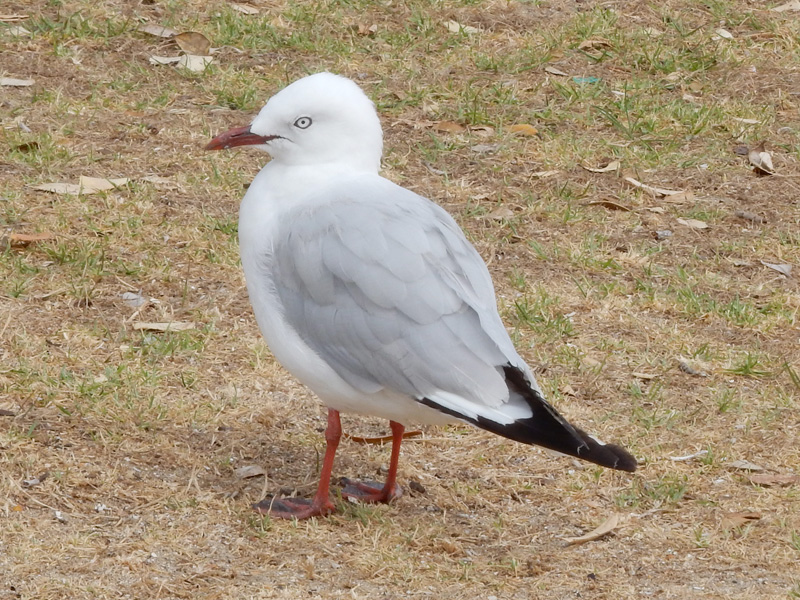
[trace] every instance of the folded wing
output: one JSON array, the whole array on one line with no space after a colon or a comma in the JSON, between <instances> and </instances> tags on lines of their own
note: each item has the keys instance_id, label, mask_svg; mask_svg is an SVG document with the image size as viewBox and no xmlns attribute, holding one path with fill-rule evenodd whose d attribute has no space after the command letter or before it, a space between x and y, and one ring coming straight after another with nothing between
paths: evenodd
<instances>
[{"instance_id":1,"label":"folded wing","mask_svg":"<svg viewBox=\"0 0 800 600\"><path fill-rule=\"evenodd\" d=\"M525 443L538 444L614 468L624 468L617 454L596 449L605 447L570 425L546 402L528 367L516 352L497 312L493 285L485 264L448 213L429 201L378 176L362 176L326 190L326 203L311 202L288 214L293 223L289 233L275 242L272 269L274 281L286 318L302 339L348 383L365 394L388 389L408 395L421 403L494 432Z\"/></svg>"}]
</instances>

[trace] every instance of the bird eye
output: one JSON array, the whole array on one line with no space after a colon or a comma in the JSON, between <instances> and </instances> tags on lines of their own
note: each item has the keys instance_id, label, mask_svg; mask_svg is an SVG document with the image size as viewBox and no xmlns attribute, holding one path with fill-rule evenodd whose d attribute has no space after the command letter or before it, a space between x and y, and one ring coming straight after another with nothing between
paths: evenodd
<instances>
[{"instance_id":1,"label":"bird eye","mask_svg":"<svg viewBox=\"0 0 800 600\"><path fill-rule=\"evenodd\" d=\"M300 117L294 122L294 126L295 126L301 129L307 129L312 123L312 119L308 117Z\"/></svg>"}]
</instances>

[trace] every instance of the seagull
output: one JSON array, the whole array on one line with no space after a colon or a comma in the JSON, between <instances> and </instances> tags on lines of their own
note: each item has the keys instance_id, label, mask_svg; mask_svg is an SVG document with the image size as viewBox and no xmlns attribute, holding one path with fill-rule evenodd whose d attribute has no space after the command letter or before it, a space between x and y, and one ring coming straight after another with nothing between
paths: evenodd
<instances>
[{"instance_id":1,"label":"seagull","mask_svg":"<svg viewBox=\"0 0 800 600\"><path fill-rule=\"evenodd\" d=\"M253 145L272 157L256 176L241 202L238 231L241 257L248 293L260 331L277 361L328 406L325 453L318 488L313 498L267 497L253 508L277 518L303 519L335 512L329 490L335 453L341 437L340 411L389 419L392 436L391 458L385 483L342 480L342 497L351 501L388 503L402 495L397 482L398 459L405 426L410 423L437 424L460 421L522 443L536 445L613 469L634 472L638 462L620 446L603 443L568 422L546 400L529 367L517 353L498 313L493 283L485 263L447 211L427 199L379 175L383 141L382 128L374 104L356 83L342 76L322 71L295 81L271 97L250 125L225 131L206 144L206 151Z\"/></svg>"}]
</instances>

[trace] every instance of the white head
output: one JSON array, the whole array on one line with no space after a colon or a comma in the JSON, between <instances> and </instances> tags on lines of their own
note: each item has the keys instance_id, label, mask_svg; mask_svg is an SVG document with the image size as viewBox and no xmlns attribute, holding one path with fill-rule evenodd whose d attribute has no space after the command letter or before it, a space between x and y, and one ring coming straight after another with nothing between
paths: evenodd
<instances>
[{"instance_id":1,"label":"white head","mask_svg":"<svg viewBox=\"0 0 800 600\"><path fill-rule=\"evenodd\" d=\"M275 161L288 165L304 165L330 163L342 163L348 166L378 172L382 150L382 130L374 105L359 87L349 79L326 72L322 72L297 80L270 98L249 127L236 128L217 136L205 148L211 150L247 145L254 145L268 152Z\"/></svg>"}]
</instances>

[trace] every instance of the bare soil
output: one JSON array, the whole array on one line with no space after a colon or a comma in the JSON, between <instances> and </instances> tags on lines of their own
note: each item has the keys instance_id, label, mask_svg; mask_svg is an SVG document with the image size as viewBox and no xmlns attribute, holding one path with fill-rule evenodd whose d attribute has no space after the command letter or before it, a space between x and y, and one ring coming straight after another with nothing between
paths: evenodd
<instances>
[{"instance_id":1,"label":"bare soil","mask_svg":"<svg viewBox=\"0 0 800 600\"><path fill-rule=\"evenodd\" d=\"M253 1L260 15L245 15L224 2L173 1L0 0L0 76L35 80L31 87L0 87L0 274L0 599L197 598L771 599L800 596L800 377L797 271L800 267L799 63L797 16L750 2L472 2L300 3ZM252 318L239 266L235 232L238 201L266 157L253 152L208 155L201 147L216 132L248 122L263 102L289 80L324 68L354 77L377 102L384 121L387 177L439 202L455 215L491 268L505 321L556 406L579 426L630 448L642 463L636 475L611 472L461 426L429 429L404 443L400 477L407 494L391 506L367 507L341 503L337 515L298 523L262 519L249 506L271 492L313 494L323 449L324 407L274 362ZM172 42L135 30L145 22L204 32L218 48L213 67L200 75L149 63L150 55L178 56ZM339 476L381 478L389 448L344 441L334 469ZM130 184L99 194L73 196L33 190L44 182L77 182L80 176L131 178ZM766 140L777 174L759 177L735 149ZM351 436L384 436L389 424L350 416L344 426ZM615 515L620 526L598 540L568 544ZM136 323L193 322L184 332L139 331ZM624 177L687 194L663 197L627 183ZM237 468L261 466L267 476L240 479ZM444 25L449 19L478 31L455 34ZM618 171L588 172L614 159L622 161ZM538 135L509 132L519 123L532 124ZM442 120L464 127L459 133L440 130ZM25 244L19 234L52 236ZM793 265L788 276L768 265Z\"/></svg>"}]
</instances>

